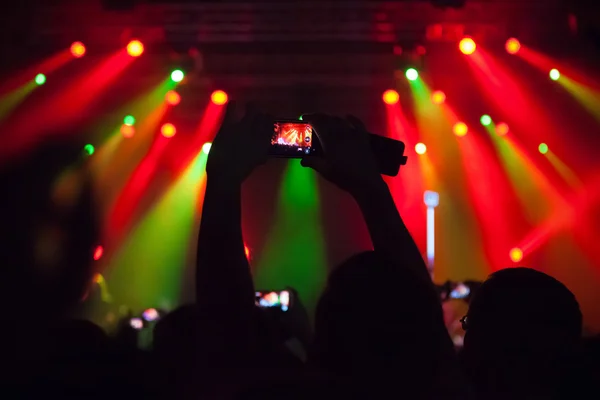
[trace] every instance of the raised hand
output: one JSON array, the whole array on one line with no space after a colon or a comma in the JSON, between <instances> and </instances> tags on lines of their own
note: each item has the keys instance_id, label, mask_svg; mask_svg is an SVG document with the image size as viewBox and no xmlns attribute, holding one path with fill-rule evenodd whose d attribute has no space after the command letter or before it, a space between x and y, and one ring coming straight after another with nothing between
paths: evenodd
<instances>
[{"instance_id":1,"label":"raised hand","mask_svg":"<svg viewBox=\"0 0 600 400\"><path fill-rule=\"evenodd\" d=\"M206 167L208 179L224 179L233 184L241 183L248 177L255 167L266 161L273 131L273 119L267 115L258 112L252 106L248 106L245 114L239 121L235 119L236 104L230 103L227 108L223 123L212 144Z\"/></svg>"},{"instance_id":2,"label":"raised hand","mask_svg":"<svg viewBox=\"0 0 600 400\"><path fill-rule=\"evenodd\" d=\"M312 168L318 172L325 178L344 190L353 193L362 188L371 186L382 180L377 164L370 146L368 133L361 121L354 117L341 118L320 114L304 115L302 119L311 123L323 148L323 155L303 158L302 162L303 166Z\"/></svg>"}]
</instances>

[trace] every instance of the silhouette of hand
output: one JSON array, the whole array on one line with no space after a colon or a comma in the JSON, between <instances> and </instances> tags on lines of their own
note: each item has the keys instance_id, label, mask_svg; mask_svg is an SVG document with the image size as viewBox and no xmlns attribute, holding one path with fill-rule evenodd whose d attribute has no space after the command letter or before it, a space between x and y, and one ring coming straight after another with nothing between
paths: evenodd
<instances>
[{"instance_id":1,"label":"silhouette of hand","mask_svg":"<svg viewBox=\"0 0 600 400\"><path fill-rule=\"evenodd\" d=\"M354 193L361 188L382 179L377 164L370 146L369 135L361 121L354 117L350 116L345 119L321 114L303 116L303 120L310 122L314 127L318 138L323 148L323 156L306 157L302 161L302 165L313 169L320 173L323 177L344 190Z\"/></svg>"},{"instance_id":2,"label":"silhouette of hand","mask_svg":"<svg viewBox=\"0 0 600 400\"><path fill-rule=\"evenodd\" d=\"M245 115L239 121L234 118L236 103L229 103L222 125L213 142L207 162L206 170L209 178L216 177L237 183L242 183L256 167L266 161L273 131L273 119L265 114L259 113L253 106L247 106Z\"/></svg>"}]
</instances>

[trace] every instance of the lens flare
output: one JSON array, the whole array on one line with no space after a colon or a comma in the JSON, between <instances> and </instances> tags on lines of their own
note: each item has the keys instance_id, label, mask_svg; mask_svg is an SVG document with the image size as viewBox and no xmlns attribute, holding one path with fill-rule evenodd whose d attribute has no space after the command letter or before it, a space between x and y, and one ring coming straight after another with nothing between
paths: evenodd
<instances>
[{"instance_id":1,"label":"lens flare","mask_svg":"<svg viewBox=\"0 0 600 400\"><path fill-rule=\"evenodd\" d=\"M423 143L417 143L415 146L415 152L420 155L422 155L426 153L427 149L426 145Z\"/></svg>"},{"instance_id":2,"label":"lens flare","mask_svg":"<svg viewBox=\"0 0 600 400\"><path fill-rule=\"evenodd\" d=\"M391 105L396 104L398 103L399 99L399 95L397 91L391 89L384 91L382 98L385 104Z\"/></svg>"},{"instance_id":3,"label":"lens flare","mask_svg":"<svg viewBox=\"0 0 600 400\"><path fill-rule=\"evenodd\" d=\"M133 126L129 125L123 124L120 129L121 134L126 138L130 138L134 136L135 132L135 128Z\"/></svg>"},{"instance_id":4,"label":"lens flare","mask_svg":"<svg viewBox=\"0 0 600 400\"><path fill-rule=\"evenodd\" d=\"M136 121L134 116L130 115L126 115L128 116L124 117L124 124L129 126L133 126L134 125Z\"/></svg>"},{"instance_id":5,"label":"lens flare","mask_svg":"<svg viewBox=\"0 0 600 400\"><path fill-rule=\"evenodd\" d=\"M521 44L520 44L519 40L518 40L514 38L509 38L511 39L508 39L505 45L506 51L510 54L517 54L521 48Z\"/></svg>"},{"instance_id":6,"label":"lens flare","mask_svg":"<svg viewBox=\"0 0 600 400\"><path fill-rule=\"evenodd\" d=\"M168 104L174 106L178 105L180 103L181 99L180 95L176 92L176 91L172 90L168 92L167 92L165 96L165 99Z\"/></svg>"},{"instance_id":7,"label":"lens flare","mask_svg":"<svg viewBox=\"0 0 600 400\"><path fill-rule=\"evenodd\" d=\"M96 261L100 260L104 252L103 246L99 245L94 249L93 258L93 260Z\"/></svg>"},{"instance_id":8,"label":"lens flare","mask_svg":"<svg viewBox=\"0 0 600 400\"><path fill-rule=\"evenodd\" d=\"M446 97L445 93L443 91L439 91L439 90L432 93L432 103L438 105L445 103Z\"/></svg>"},{"instance_id":9,"label":"lens flare","mask_svg":"<svg viewBox=\"0 0 600 400\"><path fill-rule=\"evenodd\" d=\"M184 80L185 75L183 71L178 69L179 70L174 70L171 74L171 78L173 82L179 83L180 82Z\"/></svg>"},{"instance_id":10,"label":"lens flare","mask_svg":"<svg viewBox=\"0 0 600 400\"><path fill-rule=\"evenodd\" d=\"M480 119L481 124L484 126L488 126L492 124L492 119L490 116L486 114L487 115L483 115Z\"/></svg>"},{"instance_id":11,"label":"lens flare","mask_svg":"<svg viewBox=\"0 0 600 400\"><path fill-rule=\"evenodd\" d=\"M41 74L36 75L36 76L34 80L36 84L41 86L41 85L45 84L46 80L46 76L45 75L40 73Z\"/></svg>"},{"instance_id":12,"label":"lens flare","mask_svg":"<svg viewBox=\"0 0 600 400\"><path fill-rule=\"evenodd\" d=\"M84 150L87 155L90 156L94 154L95 150L94 146L90 144L86 144L84 147Z\"/></svg>"},{"instance_id":13,"label":"lens flare","mask_svg":"<svg viewBox=\"0 0 600 400\"><path fill-rule=\"evenodd\" d=\"M462 53L466 55L470 55L474 53L476 49L476 44L473 39L469 38L465 38L461 40L459 44L459 48Z\"/></svg>"},{"instance_id":14,"label":"lens flare","mask_svg":"<svg viewBox=\"0 0 600 400\"><path fill-rule=\"evenodd\" d=\"M133 40L128 43L127 48L127 52L130 56L134 57L138 57L142 55L144 51L144 47L142 43L138 40Z\"/></svg>"},{"instance_id":15,"label":"lens flare","mask_svg":"<svg viewBox=\"0 0 600 400\"><path fill-rule=\"evenodd\" d=\"M409 68L406 72L406 78L410 81L414 81L418 79L419 75L418 71L417 70L413 68Z\"/></svg>"},{"instance_id":16,"label":"lens flare","mask_svg":"<svg viewBox=\"0 0 600 400\"><path fill-rule=\"evenodd\" d=\"M541 143L538 148L539 152L542 154L547 154L549 150L549 148L547 144L543 143Z\"/></svg>"},{"instance_id":17,"label":"lens flare","mask_svg":"<svg viewBox=\"0 0 600 400\"><path fill-rule=\"evenodd\" d=\"M549 74L551 80L557 81L561 76L560 72L556 69L552 69Z\"/></svg>"},{"instance_id":18,"label":"lens flare","mask_svg":"<svg viewBox=\"0 0 600 400\"><path fill-rule=\"evenodd\" d=\"M505 123L501 122L496 125L496 133L501 136L505 135L509 133L509 126Z\"/></svg>"},{"instance_id":19,"label":"lens flare","mask_svg":"<svg viewBox=\"0 0 600 400\"><path fill-rule=\"evenodd\" d=\"M222 105L226 104L228 100L228 96L227 93L222 90L215 90L211 95L211 101L216 105Z\"/></svg>"},{"instance_id":20,"label":"lens flare","mask_svg":"<svg viewBox=\"0 0 600 400\"><path fill-rule=\"evenodd\" d=\"M510 259L515 263L517 263L523 260L523 251L519 248L514 248L510 250L509 255Z\"/></svg>"},{"instance_id":21,"label":"lens flare","mask_svg":"<svg viewBox=\"0 0 600 400\"><path fill-rule=\"evenodd\" d=\"M161 133L164 137L169 138L173 137L176 133L176 129L174 125L170 123L166 123L162 125L161 129Z\"/></svg>"},{"instance_id":22,"label":"lens flare","mask_svg":"<svg viewBox=\"0 0 600 400\"><path fill-rule=\"evenodd\" d=\"M75 42L71 45L70 50L72 55L76 58L81 58L86 53L86 49L82 42Z\"/></svg>"},{"instance_id":23,"label":"lens flare","mask_svg":"<svg viewBox=\"0 0 600 400\"><path fill-rule=\"evenodd\" d=\"M465 136L468 132L468 127L465 123L461 122L458 122L454 125L453 130L454 134L457 136L461 137Z\"/></svg>"}]
</instances>

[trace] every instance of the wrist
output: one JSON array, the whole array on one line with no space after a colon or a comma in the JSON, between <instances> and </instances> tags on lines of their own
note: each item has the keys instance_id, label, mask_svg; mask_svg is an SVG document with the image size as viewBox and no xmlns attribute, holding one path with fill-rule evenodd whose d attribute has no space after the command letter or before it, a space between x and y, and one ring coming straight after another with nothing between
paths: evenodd
<instances>
[{"instance_id":1,"label":"wrist","mask_svg":"<svg viewBox=\"0 0 600 400\"><path fill-rule=\"evenodd\" d=\"M367 202L371 202L374 200L390 195L389 189L387 184L381 176L379 176L371 180L359 183L354 187L350 191L350 193L355 200L360 204Z\"/></svg>"}]
</instances>

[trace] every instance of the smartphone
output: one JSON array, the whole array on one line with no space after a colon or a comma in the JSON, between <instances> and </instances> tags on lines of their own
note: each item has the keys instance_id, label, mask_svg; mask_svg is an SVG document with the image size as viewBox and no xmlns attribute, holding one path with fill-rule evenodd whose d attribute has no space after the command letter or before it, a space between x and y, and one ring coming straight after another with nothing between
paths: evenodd
<instances>
[{"instance_id":1,"label":"smartphone","mask_svg":"<svg viewBox=\"0 0 600 400\"><path fill-rule=\"evenodd\" d=\"M278 291L267 291L255 292L255 304L262 308L277 308L282 310L280 311L288 311L291 304L291 294L288 290Z\"/></svg>"},{"instance_id":2,"label":"smartphone","mask_svg":"<svg viewBox=\"0 0 600 400\"><path fill-rule=\"evenodd\" d=\"M130 319L129 323L132 328L136 330L141 330L144 326L144 322L141 318L135 317Z\"/></svg>"},{"instance_id":3,"label":"smartphone","mask_svg":"<svg viewBox=\"0 0 600 400\"><path fill-rule=\"evenodd\" d=\"M314 130L311 124L305 122L294 120L278 120L274 122L274 126L269 155L277 157L294 158L301 158L307 155L315 155L315 149L313 140Z\"/></svg>"},{"instance_id":4,"label":"smartphone","mask_svg":"<svg viewBox=\"0 0 600 400\"><path fill-rule=\"evenodd\" d=\"M464 299L468 297L471 293L470 287L462 283L458 283L453 290L449 293L449 298L454 299Z\"/></svg>"},{"instance_id":5,"label":"smartphone","mask_svg":"<svg viewBox=\"0 0 600 400\"><path fill-rule=\"evenodd\" d=\"M271 141L269 156L289 158L301 158L307 156L321 154L322 150L320 143L318 139L318 135L310 123L294 120L278 120L274 122L274 129ZM400 166L406 164L408 158L404 155L405 149L405 144L400 141L374 134L369 134L371 148L378 164L380 173L387 176L395 176L399 173Z\"/></svg>"}]
</instances>

